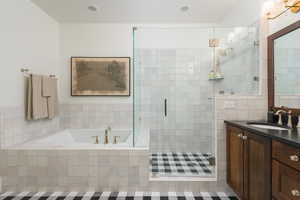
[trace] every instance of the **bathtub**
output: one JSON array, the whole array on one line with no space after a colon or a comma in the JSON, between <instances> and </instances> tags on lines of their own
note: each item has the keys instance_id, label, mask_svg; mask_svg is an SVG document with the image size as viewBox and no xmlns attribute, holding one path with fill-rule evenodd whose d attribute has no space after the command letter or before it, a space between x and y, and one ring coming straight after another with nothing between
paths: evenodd
<instances>
[{"instance_id":1,"label":"bathtub","mask_svg":"<svg viewBox=\"0 0 300 200\"><path fill-rule=\"evenodd\" d=\"M8 149L112 149L133 148L133 137L132 130L112 130L109 134L109 144L104 144L105 138L105 131L100 129L66 129L48 136L29 141L23 144L14 146ZM149 132L145 130L143 133L139 134L137 138L135 143L135 147L140 148L149 148ZM95 144L95 136L98 136L99 140L99 144ZM114 136L118 136L117 140L117 144L114 144Z\"/></svg>"}]
</instances>

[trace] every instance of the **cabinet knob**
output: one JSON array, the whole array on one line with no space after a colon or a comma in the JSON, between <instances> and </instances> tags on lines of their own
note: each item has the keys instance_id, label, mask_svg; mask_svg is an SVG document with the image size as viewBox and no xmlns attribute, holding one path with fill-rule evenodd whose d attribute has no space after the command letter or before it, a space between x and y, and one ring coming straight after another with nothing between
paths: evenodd
<instances>
[{"instance_id":1,"label":"cabinet knob","mask_svg":"<svg viewBox=\"0 0 300 200\"><path fill-rule=\"evenodd\" d=\"M292 155L291 157L290 155L290 160L296 162L300 161L299 160L299 157L296 155Z\"/></svg>"},{"instance_id":2,"label":"cabinet knob","mask_svg":"<svg viewBox=\"0 0 300 200\"><path fill-rule=\"evenodd\" d=\"M243 136L243 134L238 134L237 137L242 138Z\"/></svg>"},{"instance_id":3,"label":"cabinet knob","mask_svg":"<svg viewBox=\"0 0 300 200\"><path fill-rule=\"evenodd\" d=\"M300 195L300 194L299 190L292 190L291 192L292 196L299 197Z\"/></svg>"}]
</instances>

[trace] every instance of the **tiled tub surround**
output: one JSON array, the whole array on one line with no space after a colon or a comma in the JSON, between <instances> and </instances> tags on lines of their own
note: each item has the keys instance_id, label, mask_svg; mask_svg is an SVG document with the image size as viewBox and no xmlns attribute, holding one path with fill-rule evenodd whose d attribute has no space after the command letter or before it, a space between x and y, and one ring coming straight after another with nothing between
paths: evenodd
<instances>
[{"instance_id":1,"label":"tiled tub surround","mask_svg":"<svg viewBox=\"0 0 300 200\"><path fill-rule=\"evenodd\" d=\"M52 134L60 130L60 124L59 117L51 120L26 121L25 117L25 112L23 107L2 107L0 110L0 144L1 148L5 148L11 146L29 141L34 139Z\"/></svg>"},{"instance_id":2,"label":"tiled tub surround","mask_svg":"<svg viewBox=\"0 0 300 200\"><path fill-rule=\"evenodd\" d=\"M0 167L0 174L2 177L2 191L30 191L34 192L39 191L126 191L134 192L139 191L158 191L163 192L174 191L178 192L191 191L213 192L218 191L231 191L223 181L204 182L186 181L153 181L149 180L149 169L148 150L144 149L110 150L24 150L4 150L0 151L1 160Z\"/></svg>"},{"instance_id":3,"label":"tiled tub surround","mask_svg":"<svg viewBox=\"0 0 300 200\"><path fill-rule=\"evenodd\" d=\"M237 119L246 120L265 119L266 109L266 99L262 97L217 97L216 102L217 134L217 181L203 181L199 182L195 181L164 181L160 182L149 179L149 150L145 149L129 149L119 150L115 149L107 150L104 149L100 150L93 149L89 150L82 150L78 148L73 150L37 150L23 149L17 150L9 149L0 151L1 162L0 175L2 178L3 191L13 190L22 191L53 191L57 190L74 191L160 191L164 192L171 191L230 191L226 183L226 159L224 125L223 121ZM228 109L223 107L226 101L234 101L235 108Z\"/></svg>"},{"instance_id":4,"label":"tiled tub surround","mask_svg":"<svg viewBox=\"0 0 300 200\"><path fill-rule=\"evenodd\" d=\"M49 150L58 149L106 149L110 148L115 149L119 149L132 147L132 130L114 130L108 134L108 144L104 144L105 142L105 135L104 130L98 129L66 129L45 137L34 140L18 145L8 148L11 149L17 149L21 148L28 149L51 149ZM144 138L145 140L147 139L146 132L143 132ZM145 141L141 144L147 144L148 141ZM97 136L97 141L95 140ZM146 149L147 145L145 145Z\"/></svg>"},{"instance_id":5,"label":"tiled tub surround","mask_svg":"<svg viewBox=\"0 0 300 200\"><path fill-rule=\"evenodd\" d=\"M134 150L130 149L124 150L23 150L3 150L0 152L1 156L1 171L3 191L81 191L136 191L142 188L146 190L148 185L148 150Z\"/></svg>"},{"instance_id":6,"label":"tiled tub surround","mask_svg":"<svg viewBox=\"0 0 300 200\"><path fill-rule=\"evenodd\" d=\"M122 103L116 104L109 103L105 104L105 103L100 104L80 103L74 104L66 103L62 103L60 110L60 119L61 117L60 126L65 129L67 128L76 129L97 128L106 129L109 125L113 129L125 129L127 130L132 129L132 124L133 124L132 120L133 111L131 103Z\"/></svg>"}]
</instances>

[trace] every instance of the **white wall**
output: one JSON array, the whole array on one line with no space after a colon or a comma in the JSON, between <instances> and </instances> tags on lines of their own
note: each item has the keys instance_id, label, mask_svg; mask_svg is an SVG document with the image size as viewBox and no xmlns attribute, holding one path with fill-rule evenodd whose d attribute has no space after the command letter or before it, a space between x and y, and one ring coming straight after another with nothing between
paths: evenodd
<instances>
[{"instance_id":1,"label":"white wall","mask_svg":"<svg viewBox=\"0 0 300 200\"><path fill-rule=\"evenodd\" d=\"M0 13L0 53L1 57L0 76L0 89L1 93L0 106L22 106L24 102L24 78L20 70L23 67L29 67L33 73L54 74L58 74L58 36L59 28L58 23L51 18L28 0L1 0Z\"/></svg>"},{"instance_id":2,"label":"white wall","mask_svg":"<svg viewBox=\"0 0 300 200\"><path fill-rule=\"evenodd\" d=\"M132 30L132 26L127 24L60 24L60 66L61 82L60 86L61 92L61 101L64 103L81 103L85 102L98 103L127 103L132 102L132 93L130 97L70 97L70 59L72 56L93 57L132 57L133 51Z\"/></svg>"},{"instance_id":3,"label":"white wall","mask_svg":"<svg viewBox=\"0 0 300 200\"><path fill-rule=\"evenodd\" d=\"M263 15L262 10L263 4L268 0L252 0L250 1L246 0L242 0L234 6L230 11L228 15L224 16L224 18L221 23L222 24L226 26L235 25L235 26L244 25L249 25L249 23L253 23L255 21L259 20L262 15ZM284 14L276 19L272 20L268 20L269 30L269 34L272 34L293 23L299 20L300 20L300 13L295 14L289 11Z\"/></svg>"},{"instance_id":4,"label":"white wall","mask_svg":"<svg viewBox=\"0 0 300 200\"><path fill-rule=\"evenodd\" d=\"M235 4L232 8L232 9L228 11L227 15L225 16L224 17L221 23L225 26L242 26L249 25L260 19L262 7L264 0L241 0Z\"/></svg>"},{"instance_id":5,"label":"white wall","mask_svg":"<svg viewBox=\"0 0 300 200\"><path fill-rule=\"evenodd\" d=\"M269 34L272 34L282 29L291 24L296 22L296 21L300 20L300 12L299 12L296 14L288 11L283 15L274 20L270 20L269 23Z\"/></svg>"}]
</instances>

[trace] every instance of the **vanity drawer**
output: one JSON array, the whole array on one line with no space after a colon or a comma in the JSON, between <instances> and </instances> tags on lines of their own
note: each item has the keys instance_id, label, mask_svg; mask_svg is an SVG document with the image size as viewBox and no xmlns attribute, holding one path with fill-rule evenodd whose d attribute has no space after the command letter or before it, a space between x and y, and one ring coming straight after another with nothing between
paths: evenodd
<instances>
[{"instance_id":1,"label":"vanity drawer","mask_svg":"<svg viewBox=\"0 0 300 200\"><path fill-rule=\"evenodd\" d=\"M272 179L273 177L272 184L272 194L275 199L282 200L300 200L300 173L296 170L282 164L275 160L273 160L272 165Z\"/></svg>"},{"instance_id":2,"label":"vanity drawer","mask_svg":"<svg viewBox=\"0 0 300 200\"><path fill-rule=\"evenodd\" d=\"M300 148L296 148L277 141L273 141L272 144L272 154L273 158L279 161L296 169L300 171Z\"/></svg>"}]
</instances>

